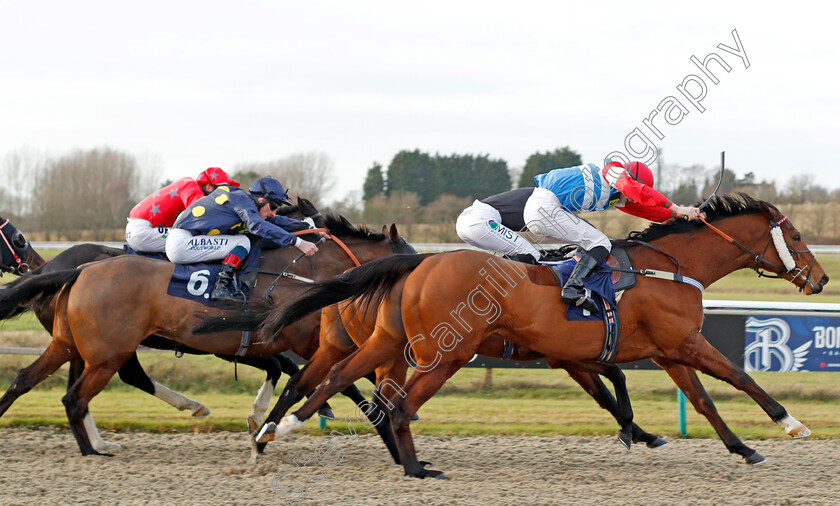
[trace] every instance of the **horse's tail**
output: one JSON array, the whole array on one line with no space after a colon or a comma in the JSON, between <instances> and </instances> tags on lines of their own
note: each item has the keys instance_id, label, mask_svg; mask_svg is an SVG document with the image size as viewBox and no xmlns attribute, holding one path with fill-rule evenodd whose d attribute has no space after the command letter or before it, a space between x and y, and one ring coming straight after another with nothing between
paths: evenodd
<instances>
[{"instance_id":1,"label":"horse's tail","mask_svg":"<svg viewBox=\"0 0 840 506\"><path fill-rule=\"evenodd\" d=\"M74 283L82 270L70 269L52 273L29 276L24 276L0 289L0 320L4 320L20 314L28 310L31 302L38 297L50 297L56 294L63 286Z\"/></svg>"},{"instance_id":2,"label":"horse's tail","mask_svg":"<svg viewBox=\"0 0 840 506\"><path fill-rule=\"evenodd\" d=\"M322 282L306 292L304 296L286 306L268 313L261 327L264 335L276 336L287 326L320 309L347 299L354 300L359 299L366 308L373 304L376 308L402 277L416 268L429 254L400 255L386 257L364 264L330 280Z\"/></svg>"}]
</instances>

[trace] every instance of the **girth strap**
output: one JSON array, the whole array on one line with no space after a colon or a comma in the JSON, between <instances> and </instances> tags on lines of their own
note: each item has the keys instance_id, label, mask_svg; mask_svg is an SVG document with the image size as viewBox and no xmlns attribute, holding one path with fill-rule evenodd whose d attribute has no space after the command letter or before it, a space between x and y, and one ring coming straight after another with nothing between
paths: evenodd
<instances>
[{"instance_id":1,"label":"girth strap","mask_svg":"<svg viewBox=\"0 0 840 506\"><path fill-rule=\"evenodd\" d=\"M242 332L241 342L238 350L236 351L235 356L239 357L243 357L246 355L251 339L251 330L247 330Z\"/></svg>"}]
</instances>

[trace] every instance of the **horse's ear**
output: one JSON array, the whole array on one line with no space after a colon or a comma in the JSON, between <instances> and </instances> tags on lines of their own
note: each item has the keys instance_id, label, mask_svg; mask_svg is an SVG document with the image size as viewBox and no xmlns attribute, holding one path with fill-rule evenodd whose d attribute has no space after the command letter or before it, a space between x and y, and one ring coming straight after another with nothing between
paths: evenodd
<instances>
[{"instance_id":1,"label":"horse's ear","mask_svg":"<svg viewBox=\"0 0 840 506\"><path fill-rule=\"evenodd\" d=\"M769 220L774 222L780 220L780 212L773 206L767 203L768 202L761 201L759 205L761 211L764 216Z\"/></svg>"},{"instance_id":2,"label":"horse's ear","mask_svg":"<svg viewBox=\"0 0 840 506\"><path fill-rule=\"evenodd\" d=\"M388 230L387 225L383 225L382 230L381 228L381 233L384 235L388 235Z\"/></svg>"},{"instance_id":3,"label":"horse's ear","mask_svg":"<svg viewBox=\"0 0 840 506\"><path fill-rule=\"evenodd\" d=\"M298 196L297 201L298 209L305 215L310 216L317 213L317 209L312 202L305 198Z\"/></svg>"},{"instance_id":4,"label":"horse's ear","mask_svg":"<svg viewBox=\"0 0 840 506\"><path fill-rule=\"evenodd\" d=\"M392 223L389 230L389 236L390 240L394 243L398 243L400 238L397 229L396 224Z\"/></svg>"}]
</instances>

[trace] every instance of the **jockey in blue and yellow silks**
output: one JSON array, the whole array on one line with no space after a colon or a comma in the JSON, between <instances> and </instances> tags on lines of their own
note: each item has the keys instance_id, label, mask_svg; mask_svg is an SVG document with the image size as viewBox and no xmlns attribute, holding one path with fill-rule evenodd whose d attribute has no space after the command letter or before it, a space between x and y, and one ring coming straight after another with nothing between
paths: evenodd
<instances>
[{"instance_id":1,"label":"jockey in blue and yellow silks","mask_svg":"<svg viewBox=\"0 0 840 506\"><path fill-rule=\"evenodd\" d=\"M308 256L318 251L316 245L293 235L290 231L309 229L309 224L275 214L277 209L282 203L288 203L286 192L281 183L274 178L266 176L257 180L247 192L237 187L221 185L209 195L196 201L181 213L170 230L166 242L166 254L172 262L184 264L223 259L223 268L218 277L211 296L211 300L234 300L228 289L237 269L250 250L250 240L242 234L249 233L269 240L280 246L295 246Z\"/></svg>"}]
</instances>

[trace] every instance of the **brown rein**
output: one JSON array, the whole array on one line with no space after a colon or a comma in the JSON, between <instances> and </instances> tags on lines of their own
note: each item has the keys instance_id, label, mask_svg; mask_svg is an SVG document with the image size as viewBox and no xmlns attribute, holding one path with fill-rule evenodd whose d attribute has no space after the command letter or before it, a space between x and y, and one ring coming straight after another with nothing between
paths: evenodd
<instances>
[{"instance_id":1,"label":"brown rein","mask_svg":"<svg viewBox=\"0 0 840 506\"><path fill-rule=\"evenodd\" d=\"M345 243L336 237L329 234L329 230L326 228L316 228L314 229L309 229L295 232L292 234L297 236L308 234L322 232L326 234L327 238L337 243L345 252L358 268L361 264L353 253Z\"/></svg>"}]
</instances>

